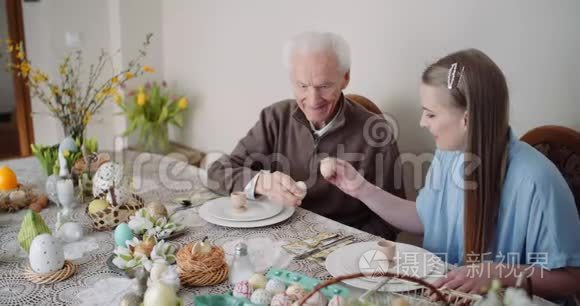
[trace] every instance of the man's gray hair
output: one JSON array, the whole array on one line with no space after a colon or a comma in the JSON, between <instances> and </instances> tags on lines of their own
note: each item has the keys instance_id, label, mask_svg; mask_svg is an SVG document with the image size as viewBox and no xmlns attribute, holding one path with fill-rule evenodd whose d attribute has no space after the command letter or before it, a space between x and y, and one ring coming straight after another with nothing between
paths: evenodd
<instances>
[{"instance_id":1,"label":"man's gray hair","mask_svg":"<svg viewBox=\"0 0 580 306\"><path fill-rule=\"evenodd\" d=\"M323 51L331 52L336 56L339 66L344 73L350 70L350 49L348 44L340 35L329 32L303 32L290 39L285 45L283 52L285 65L289 70L291 67L292 56L297 52L304 53L311 53Z\"/></svg>"}]
</instances>

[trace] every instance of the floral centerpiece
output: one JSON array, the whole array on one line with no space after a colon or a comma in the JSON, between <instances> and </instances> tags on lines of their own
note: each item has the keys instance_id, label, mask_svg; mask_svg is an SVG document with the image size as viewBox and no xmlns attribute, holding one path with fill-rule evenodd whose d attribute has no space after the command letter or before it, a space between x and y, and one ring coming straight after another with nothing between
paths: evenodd
<instances>
[{"instance_id":1,"label":"floral centerpiece","mask_svg":"<svg viewBox=\"0 0 580 306\"><path fill-rule=\"evenodd\" d=\"M123 135L128 136L139 129L139 145L144 151L163 154L168 152L170 148L168 133L168 125L171 124L178 127L182 127L183 121L183 112L188 106L188 101L186 97L175 95L168 89L165 82L159 84L158 82L149 83L135 91L128 94L133 98L129 102L119 105L129 121L129 126Z\"/></svg>"},{"instance_id":2,"label":"floral centerpiece","mask_svg":"<svg viewBox=\"0 0 580 306\"><path fill-rule=\"evenodd\" d=\"M157 239L167 239L173 234L183 229L183 225L172 222L167 217L163 216L157 217L150 214L147 209L143 208L137 211L134 216L131 216L128 225L135 234L140 235L147 235L155 237Z\"/></svg>"},{"instance_id":3,"label":"floral centerpiece","mask_svg":"<svg viewBox=\"0 0 580 306\"><path fill-rule=\"evenodd\" d=\"M7 52L12 56L12 61L8 65L25 83L29 88L31 96L38 98L47 108L50 114L61 122L65 136L70 136L74 139L79 139L81 144L84 143L85 130L91 119L108 100L112 99L119 104L122 100L122 96L119 90L127 81L148 72L154 72L153 68L145 66L140 63L146 55L146 51L149 45L152 34L148 34L136 57L129 62L128 66L117 71L113 67L112 76L103 78L102 75L107 68L113 66L113 60L118 51L113 54L102 50L95 65L90 65L87 79L84 78L82 49L65 56L58 68L58 77L53 78L47 73L33 66L28 59L21 42L17 43L10 40L6 41Z\"/></svg>"},{"instance_id":4,"label":"floral centerpiece","mask_svg":"<svg viewBox=\"0 0 580 306\"><path fill-rule=\"evenodd\" d=\"M141 241L136 237L126 243L128 247L118 246L113 252L116 256L113 260L113 264L120 269L129 270L139 267L143 267L150 272L155 262L165 263L170 266L176 262L176 258L175 254L177 250L175 245L164 240L158 241L152 236L145 235Z\"/></svg>"}]
</instances>

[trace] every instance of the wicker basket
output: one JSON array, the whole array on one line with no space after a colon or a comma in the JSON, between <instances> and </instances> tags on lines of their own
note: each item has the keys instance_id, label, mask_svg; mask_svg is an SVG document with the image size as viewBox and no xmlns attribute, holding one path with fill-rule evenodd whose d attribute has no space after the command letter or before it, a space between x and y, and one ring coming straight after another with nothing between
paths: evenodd
<instances>
[{"instance_id":1,"label":"wicker basket","mask_svg":"<svg viewBox=\"0 0 580 306\"><path fill-rule=\"evenodd\" d=\"M86 212L93 222L93 227L99 231L107 231L112 230L120 223L128 222L130 216L134 215L136 211L144 207L144 202L142 198L137 195L132 194L128 201L121 205L115 206L111 205L103 210L95 213L90 213L87 205ZM97 197L97 199L104 199L107 194L102 194Z\"/></svg>"},{"instance_id":2,"label":"wicker basket","mask_svg":"<svg viewBox=\"0 0 580 306\"><path fill-rule=\"evenodd\" d=\"M385 277L415 284L420 286L417 289L405 292L376 292L365 299L365 302L371 302L380 305L389 305L396 300L403 299L410 305L415 306L425 306L456 305L467 306L476 304L482 297L478 295L469 294L449 289L439 289L421 279L414 277L396 273L384 272L373 275L375 277ZM315 293L328 286L348 279L363 278L369 276L363 273L356 273L334 278L321 283L314 288L309 294L296 303L301 306ZM516 287L522 288L527 291L528 296L533 297L532 283L530 278L526 278L521 274ZM431 299L434 294L436 298L436 302Z\"/></svg>"},{"instance_id":3,"label":"wicker basket","mask_svg":"<svg viewBox=\"0 0 580 306\"><path fill-rule=\"evenodd\" d=\"M213 246L210 252L206 254L200 253L192 254L192 248L193 244L189 243L180 249L176 255L176 259L182 285L188 287L209 286L218 284L222 282L227 278L228 272L228 267L225 261L225 257L223 249L217 246Z\"/></svg>"},{"instance_id":4,"label":"wicker basket","mask_svg":"<svg viewBox=\"0 0 580 306\"><path fill-rule=\"evenodd\" d=\"M37 201L38 195L35 187L31 185L19 184L15 190L5 191L0 191L0 212L14 212L28 207ZM25 197L22 201L14 202L10 200L10 193L15 191L22 191L25 193Z\"/></svg>"}]
</instances>

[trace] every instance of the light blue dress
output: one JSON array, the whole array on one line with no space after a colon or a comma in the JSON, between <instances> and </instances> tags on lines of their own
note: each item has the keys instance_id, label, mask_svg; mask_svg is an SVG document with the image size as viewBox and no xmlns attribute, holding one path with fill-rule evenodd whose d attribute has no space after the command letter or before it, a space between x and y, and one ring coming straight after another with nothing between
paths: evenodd
<instances>
[{"instance_id":1,"label":"light blue dress","mask_svg":"<svg viewBox=\"0 0 580 306\"><path fill-rule=\"evenodd\" d=\"M507 170L502 192L494 247L485 257L486 260L505 263L539 265L547 269L554 269L568 266L573 267L580 267L580 220L571 191L555 165L542 154L527 144L518 140L510 130L510 140L508 151ZM425 187L421 190L416 201L418 213L424 228L424 248L438 255L450 263L460 265L464 264L463 254L464 250L463 213L464 209L463 156L462 152L437 151L428 173Z\"/></svg>"}]
</instances>

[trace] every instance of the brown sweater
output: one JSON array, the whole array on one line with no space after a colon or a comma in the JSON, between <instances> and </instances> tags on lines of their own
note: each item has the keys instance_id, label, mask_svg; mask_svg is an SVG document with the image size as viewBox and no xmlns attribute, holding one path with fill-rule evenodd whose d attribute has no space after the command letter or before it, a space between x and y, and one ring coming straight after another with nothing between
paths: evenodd
<instances>
[{"instance_id":1,"label":"brown sweater","mask_svg":"<svg viewBox=\"0 0 580 306\"><path fill-rule=\"evenodd\" d=\"M319 138L315 137L305 116L298 106L295 100L285 100L274 104L262 110L258 121L245 137L241 139L231 154L223 157L211 165L208 174L210 188L219 193L226 195L234 191L242 191L248 183L260 170L279 171L289 175L296 181L304 181L308 187L307 194L302 203L301 207L339 222L391 240L396 239L397 229L385 222L360 201L346 194L325 180L320 173L319 168L320 160L328 156L336 157L349 161L366 179L387 191L399 196L403 196L403 191L394 189L394 164L400 154L395 141L383 146L369 144L365 139L365 127L365 123L370 120L379 120L383 124L387 124L383 118L368 111L361 106L341 97L338 103L342 103L342 109L338 112L334 123L325 134ZM389 137L394 137L384 128L380 139L372 138L378 143Z\"/></svg>"}]
</instances>

